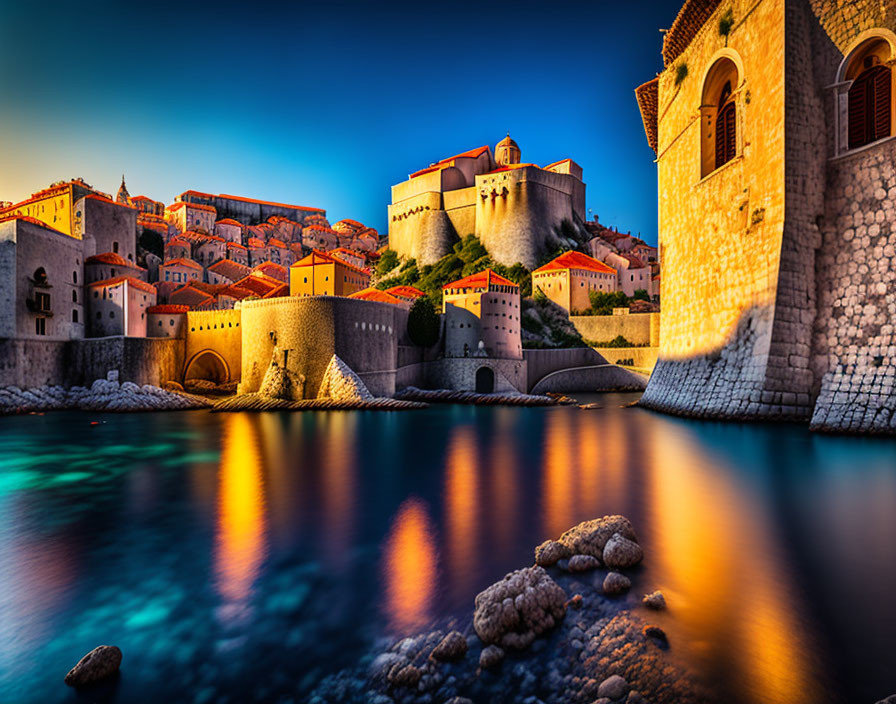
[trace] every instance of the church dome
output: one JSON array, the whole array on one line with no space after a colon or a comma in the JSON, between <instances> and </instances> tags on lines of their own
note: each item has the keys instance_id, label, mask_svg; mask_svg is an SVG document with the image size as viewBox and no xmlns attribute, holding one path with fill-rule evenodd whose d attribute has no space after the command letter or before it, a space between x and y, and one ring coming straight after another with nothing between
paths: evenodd
<instances>
[{"instance_id":1,"label":"church dome","mask_svg":"<svg viewBox=\"0 0 896 704\"><path fill-rule=\"evenodd\" d=\"M521 150L515 141L508 135L497 144L495 150L495 159L499 166L507 166L520 163L521 157Z\"/></svg>"}]
</instances>

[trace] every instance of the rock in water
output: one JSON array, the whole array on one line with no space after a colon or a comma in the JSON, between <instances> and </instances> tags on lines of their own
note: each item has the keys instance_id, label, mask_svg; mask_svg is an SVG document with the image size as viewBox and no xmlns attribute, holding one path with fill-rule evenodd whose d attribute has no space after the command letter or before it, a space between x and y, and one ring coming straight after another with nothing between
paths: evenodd
<instances>
[{"instance_id":1,"label":"rock in water","mask_svg":"<svg viewBox=\"0 0 896 704\"><path fill-rule=\"evenodd\" d=\"M505 652L499 646L491 645L483 649L480 655L479 662L480 666L486 669L491 669L497 667L503 660L505 656Z\"/></svg>"},{"instance_id":2,"label":"rock in water","mask_svg":"<svg viewBox=\"0 0 896 704\"><path fill-rule=\"evenodd\" d=\"M560 560L569 557L570 553L568 548L564 545L556 541L548 540L535 548L535 558L536 564L545 567L556 564Z\"/></svg>"},{"instance_id":3,"label":"rock in water","mask_svg":"<svg viewBox=\"0 0 896 704\"><path fill-rule=\"evenodd\" d=\"M412 688L416 687L422 676L422 672L416 667L410 664L398 669L393 669L389 674L388 679L394 686Z\"/></svg>"},{"instance_id":4,"label":"rock in water","mask_svg":"<svg viewBox=\"0 0 896 704\"><path fill-rule=\"evenodd\" d=\"M121 650L115 646L101 645L88 653L68 672L64 679L65 684L74 687L84 687L111 677L118 671L122 658Z\"/></svg>"},{"instance_id":5,"label":"rock in water","mask_svg":"<svg viewBox=\"0 0 896 704\"><path fill-rule=\"evenodd\" d=\"M896 704L896 694L890 696L885 699L879 701L875 704Z\"/></svg>"},{"instance_id":6,"label":"rock in water","mask_svg":"<svg viewBox=\"0 0 896 704\"><path fill-rule=\"evenodd\" d=\"M625 537L619 533L615 533L606 543L603 552L603 561L606 566L612 568L628 568L640 563L643 558L643 552L641 548L637 543Z\"/></svg>"},{"instance_id":7,"label":"rock in water","mask_svg":"<svg viewBox=\"0 0 896 704\"><path fill-rule=\"evenodd\" d=\"M650 594L644 595L642 602L646 607L656 610L663 610L666 608L666 604L664 596L661 591L656 591Z\"/></svg>"},{"instance_id":8,"label":"rock in water","mask_svg":"<svg viewBox=\"0 0 896 704\"><path fill-rule=\"evenodd\" d=\"M591 555L602 560L605 546L615 533L637 543L637 537L631 524L624 516L616 515L583 522L565 532L560 538L559 542L568 548L571 554L580 554Z\"/></svg>"},{"instance_id":9,"label":"rock in water","mask_svg":"<svg viewBox=\"0 0 896 704\"><path fill-rule=\"evenodd\" d=\"M523 649L529 646L536 637L549 630L565 616L566 594L540 565L509 573L503 580L492 585L476 596L473 625L481 640L487 644L497 644L505 648Z\"/></svg>"},{"instance_id":10,"label":"rock in water","mask_svg":"<svg viewBox=\"0 0 896 704\"><path fill-rule=\"evenodd\" d=\"M318 394L318 398L331 398L341 401L370 401L374 398L358 375L345 364L337 355L333 355L325 371Z\"/></svg>"},{"instance_id":11,"label":"rock in water","mask_svg":"<svg viewBox=\"0 0 896 704\"><path fill-rule=\"evenodd\" d=\"M598 568L600 566L600 562L596 557L589 555L575 555L569 560L568 566L569 572L582 572Z\"/></svg>"},{"instance_id":12,"label":"rock in water","mask_svg":"<svg viewBox=\"0 0 896 704\"><path fill-rule=\"evenodd\" d=\"M625 679L618 675L614 675L601 682L598 689L598 697L614 700L621 699L627 695L629 691L629 685Z\"/></svg>"},{"instance_id":13,"label":"rock in water","mask_svg":"<svg viewBox=\"0 0 896 704\"><path fill-rule=\"evenodd\" d=\"M458 631L451 631L438 643L431 653L431 657L436 660L443 661L454 661L463 658L467 651L468 646L465 637Z\"/></svg>"},{"instance_id":14,"label":"rock in water","mask_svg":"<svg viewBox=\"0 0 896 704\"><path fill-rule=\"evenodd\" d=\"M603 590L606 595L617 595L625 593L631 587L631 583L629 579L620 573L616 572L609 572L605 578L603 584Z\"/></svg>"}]
</instances>

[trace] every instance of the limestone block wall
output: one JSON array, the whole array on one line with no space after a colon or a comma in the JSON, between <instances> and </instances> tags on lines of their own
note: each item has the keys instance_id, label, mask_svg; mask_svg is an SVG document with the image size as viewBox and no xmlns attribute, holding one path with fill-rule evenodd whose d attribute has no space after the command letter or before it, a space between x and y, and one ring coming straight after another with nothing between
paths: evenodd
<instances>
[{"instance_id":1,"label":"limestone block wall","mask_svg":"<svg viewBox=\"0 0 896 704\"><path fill-rule=\"evenodd\" d=\"M607 364L607 361L601 353L589 347L549 350L526 349L522 352L527 363L527 388L531 389L540 380L551 373L564 369L570 369Z\"/></svg>"},{"instance_id":2,"label":"limestone block wall","mask_svg":"<svg viewBox=\"0 0 896 704\"><path fill-rule=\"evenodd\" d=\"M440 193L428 192L389 206L389 246L401 256L417 259L418 264L431 264L451 251L451 246L457 235L447 214L442 208L442 202Z\"/></svg>"},{"instance_id":3,"label":"limestone block wall","mask_svg":"<svg viewBox=\"0 0 896 704\"><path fill-rule=\"evenodd\" d=\"M242 344L243 338L241 309L236 309L223 310L189 311L186 316L185 333L185 353L183 370L176 378L180 380L190 363L200 355L206 352L211 351L220 356L227 366L229 381L240 380L242 371Z\"/></svg>"},{"instance_id":4,"label":"limestone block wall","mask_svg":"<svg viewBox=\"0 0 896 704\"><path fill-rule=\"evenodd\" d=\"M660 321L660 313L636 313L624 315L596 316L570 316L570 320L585 340L596 342L608 342L621 335L634 345L647 345L655 347L659 345Z\"/></svg>"},{"instance_id":5,"label":"limestone block wall","mask_svg":"<svg viewBox=\"0 0 896 704\"><path fill-rule=\"evenodd\" d=\"M429 388L468 391L476 391L476 371L482 367L490 367L494 372L495 378L494 393L525 393L527 389L527 365L524 359L470 358L452 358L426 363L426 383Z\"/></svg>"},{"instance_id":6,"label":"limestone block wall","mask_svg":"<svg viewBox=\"0 0 896 704\"><path fill-rule=\"evenodd\" d=\"M555 229L559 227L563 220L575 221L573 209L573 182L577 181L574 176L544 171L535 167L524 167L475 177L478 196L476 200L476 234L495 261L509 266L521 261L527 268L533 269L542 255L556 239Z\"/></svg>"}]
</instances>

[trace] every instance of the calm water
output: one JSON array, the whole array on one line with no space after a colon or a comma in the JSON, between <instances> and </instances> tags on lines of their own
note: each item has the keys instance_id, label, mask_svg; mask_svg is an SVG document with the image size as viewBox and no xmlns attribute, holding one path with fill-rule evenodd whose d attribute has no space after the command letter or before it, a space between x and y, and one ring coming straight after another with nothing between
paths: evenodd
<instances>
[{"instance_id":1,"label":"calm water","mask_svg":"<svg viewBox=\"0 0 896 704\"><path fill-rule=\"evenodd\" d=\"M719 689L721 702L872 702L896 690L896 440L814 437L797 425L744 426L687 422L624 407L631 395L603 395L604 410L481 408L439 405L420 412L214 415L205 412L130 415L64 414L0 419L0 702L302 701L321 677L357 663L379 637L409 633L471 613L473 595L512 569L531 563L533 546L582 520L616 512L631 517L645 546L646 564L635 585L636 593L662 588L671 609L659 617L675 649ZM91 699L79 698L61 683L64 673L82 654L100 643L118 644L125 654L121 679Z\"/></svg>"}]
</instances>

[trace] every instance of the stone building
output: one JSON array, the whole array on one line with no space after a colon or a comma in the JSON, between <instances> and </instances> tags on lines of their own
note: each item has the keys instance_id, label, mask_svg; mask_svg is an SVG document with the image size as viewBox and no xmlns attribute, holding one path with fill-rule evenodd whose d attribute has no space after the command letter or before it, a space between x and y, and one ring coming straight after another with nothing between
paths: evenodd
<instances>
[{"instance_id":1,"label":"stone building","mask_svg":"<svg viewBox=\"0 0 896 704\"><path fill-rule=\"evenodd\" d=\"M552 301L570 313L587 310L591 307L590 296L591 291L610 292L617 290L617 271L610 266L598 260L576 251L568 251L532 272L532 282L533 290L540 290Z\"/></svg>"},{"instance_id":2,"label":"stone building","mask_svg":"<svg viewBox=\"0 0 896 704\"><path fill-rule=\"evenodd\" d=\"M214 233L217 212L215 208L204 204L178 201L168 206L165 212L166 219L174 224L179 232L185 232L189 230L201 230L207 233Z\"/></svg>"},{"instance_id":3,"label":"stone building","mask_svg":"<svg viewBox=\"0 0 896 704\"><path fill-rule=\"evenodd\" d=\"M165 261L159 268L159 277L160 281L177 283L185 283L193 281L202 281L203 277L203 267L191 259L183 258L178 258Z\"/></svg>"},{"instance_id":4,"label":"stone building","mask_svg":"<svg viewBox=\"0 0 896 704\"><path fill-rule=\"evenodd\" d=\"M301 224L316 217L326 218L326 211L322 209L278 203L231 195L215 195L189 189L175 198L176 203L184 203L193 206L201 205L210 208L224 219L232 219L249 226L265 222L272 217L282 217ZM212 233L211 228L206 229Z\"/></svg>"},{"instance_id":5,"label":"stone building","mask_svg":"<svg viewBox=\"0 0 896 704\"><path fill-rule=\"evenodd\" d=\"M581 167L571 160L566 159L544 167L520 162L521 153L517 144L509 136L496 145L496 156L485 146L444 159L410 175L408 181L392 186L392 202L389 208L389 247L400 255L415 259L422 264L430 264L451 251L452 243L459 237L475 234L497 262L508 265L520 262L530 268L555 240L563 222L580 223L585 220L585 186Z\"/></svg>"},{"instance_id":6,"label":"stone building","mask_svg":"<svg viewBox=\"0 0 896 704\"><path fill-rule=\"evenodd\" d=\"M114 278L93 282L85 287L87 303L87 329L90 337L122 336L147 337L147 310L156 304L156 290L152 285L129 276L119 276Z\"/></svg>"},{"instance_id":7,"label":"stone building","mask_svg":"<svg viewBox=\"0 0 896 704\"><path fill-rule=\"evenodd\" d=\"M664 71L636 91L649 143L655 151L658 170L662 313L660 359L642 402L659 410L707 417L812 419L813 427L839 430L896 431L896 344L893 322L896 311L896 143L894 139L893 64L896 54L896 6L889 2L812 0L687 0L663 41ZM695 252L703 266L694 266Z\"/></svg>"},{"instance_id":8,"label":"stone building","mask_svg":"<svg viewBox=\"0 0 896 704\"><path fill-rule=\"evenodd\" d=\"M370 275L346 262L321 251L313 250L311 254L290 266L290 296L313 296L317 295L336 296L347 296L368 287L370 280Z\"/></svg>"},{"instance_id":9,"label":"stone building","mask_svg":"<svg viewBox=\"0 0 896 704\"><path fill-rule=\"evenodd\" d=\"M89 257L84 260L84 282L88 284L105 279L114 278L118 276L126 276L145 281L147 280L147 271L133 262L125 259L120 255L113 252L107 252Z\"/></svg>"},{"instance_id":10,"label":"stone building","mask_svg":"<svg viewBox=\"0 0 896 704\"><path fill-rule=\"evenodd\" d=\"M443 286L443 313L445 317L445 357L485 356L499 358L522 358L520 323L520 286L488 269Z\"/></svg>"},{"instance_id":11,"label":"stone building","mask_svg":"<svg viewBox=\"0 0 896 704\"><path fill-rule=\"evenodd\" d=\"M28 199L0 210L0 219L18 215L34 218L67 235L80 239L80 215L76 213L75 204L86 195L93 194L105 195L96 190L82 179L56 182L47 188L35 193Z\"/></svg>"}]
</instances>

